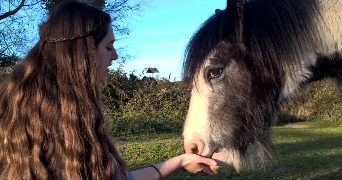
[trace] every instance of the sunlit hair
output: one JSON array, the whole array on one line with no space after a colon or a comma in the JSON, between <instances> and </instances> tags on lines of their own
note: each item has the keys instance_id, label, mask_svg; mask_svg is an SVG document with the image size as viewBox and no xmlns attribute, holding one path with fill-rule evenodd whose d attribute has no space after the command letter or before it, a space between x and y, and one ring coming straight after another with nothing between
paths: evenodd
<instances>
[{"instance_id":1,"label":"sunlit hair","mask_svg":"<svg viewBox=\"0 0 342 180\"><path fill-rule=\"evenodd\" d=\"M40 25L40 40L29 52L22 62L15 67L13 71L0 85L0 179L16 180L37 179L45 180L50 179L62 179L79 180L84 179L101 180L114 179L118 173L125 179L127 179L125 162L120 157L117 150L112 143L106 131L104 119L101 107L99 103L99 86L96 61L96 50L97 46L107 33L111 19L108 14L87 4L76 1L67 1L51 12L47 21Z\"/></svg>"}]
</instances>

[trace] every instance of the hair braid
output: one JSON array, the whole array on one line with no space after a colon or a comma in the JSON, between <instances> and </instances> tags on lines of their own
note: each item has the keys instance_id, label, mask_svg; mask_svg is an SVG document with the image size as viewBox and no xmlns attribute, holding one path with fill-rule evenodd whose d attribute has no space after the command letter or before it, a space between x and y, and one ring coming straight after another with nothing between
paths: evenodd
<instances>
[{"instance_id":1,"label":"hair braid","mask_svg":"<svg viewBox=\"0 0 342 180\"><path fill-rule=\"evenodd\" d=\"M43 50L45 44L48 43L56 43L60 42L73 41L79 39L84 38L93 34L97 29L98 28L100 27L101 23L97 24L94 28L89 31L82 34L70 37L53 38L47 38L42 41L40 46L40 50Z\"/></svg>"}]
</instances>

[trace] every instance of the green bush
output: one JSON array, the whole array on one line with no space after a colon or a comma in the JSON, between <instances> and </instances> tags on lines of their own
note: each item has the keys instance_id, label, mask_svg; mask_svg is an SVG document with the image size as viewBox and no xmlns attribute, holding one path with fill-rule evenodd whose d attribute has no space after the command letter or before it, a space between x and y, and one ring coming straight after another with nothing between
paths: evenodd
<instances>
[{"instance_id":1,"label":"green bush","mask_svg":"<svg viewBox=\"0 0 342 180\"><path fill-rule=\"evenodd\" d=\"M172 122L168 121L165 119L156 119L152 117L145 118L136 116L135 118L134 116L128 117L124 117L106 116L106 119L108 124L107 129L110 134L114 137L127 136L142 134L161 133L180 132L182 129L183 123Z\"/></svg>"},{"instance_id":2,"label":"green bush","mask_svg":"<svg viewBox=\"0 0 342 180\"><path fill-rule=\"evenodd\" d=\"M338 120L342 119L342 96L341 85L333 79L326 79L314 82L305 87L302 91L299 92L289 100L285 102L281 109L280 122L281 123L291 122L296 121L319 120L327 120L331 121Z\"/></svg>"},{"instance_id":3,"label":"green bush","mask_svg":"<svg viewBox=\"0 0 342 180\"><path fill-rule=\"evenodd\" d=\"M128 77L121 69L109 73L106 83L101 86L102 101L105 107L103 107L106 117L108 130L113 136L132 135L144 133L178 132L182 130L183 125L186 115L189 103L189 92L182 88L179 82L171 82L167 80L158 80L154 78L145 77L141 79L131 73Z\"/></svg>"}]
</instances>

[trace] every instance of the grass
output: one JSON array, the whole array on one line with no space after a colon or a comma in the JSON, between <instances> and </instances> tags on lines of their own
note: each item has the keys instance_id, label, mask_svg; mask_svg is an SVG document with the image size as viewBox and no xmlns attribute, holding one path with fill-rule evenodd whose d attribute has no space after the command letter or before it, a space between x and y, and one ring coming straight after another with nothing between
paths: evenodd
<instances>
[{"instance_id":1,"label":"grass","mask_svg":"<svg viewBox=\"0 0 342 180\"><path fill-rule=\"evenodd\" d=\"M268 179L285 180L329 180L342 178L342 121L311 121L309 122L303 122L288 124L284 126L278 126L273 128L274 139L277 149L277 157L278 161L275 165L264 170L252 172L242 172L238 173L229 169L222 169L219 173L214 175L200 174L191 174L180 170L173 173L167 180L188 180L192 179L203 180L220 180L224 179L243 180L247 179L260 180ZM138 169L146 166L151 163L158 163L172 157L182 154L183 151L181 134L176 133L172 134L153 134L130 137L121 137L116 139L119 150L129 166L130 170Z\"/></svg>"}]
</instances>

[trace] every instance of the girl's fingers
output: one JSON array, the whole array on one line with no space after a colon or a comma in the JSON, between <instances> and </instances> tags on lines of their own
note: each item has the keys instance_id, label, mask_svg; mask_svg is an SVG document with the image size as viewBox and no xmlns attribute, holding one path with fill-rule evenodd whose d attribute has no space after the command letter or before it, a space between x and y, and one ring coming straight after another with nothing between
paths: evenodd
<instances>
[{"instance_id":1,"label":"girl's fingers","mask_svg":"<svg viewBox=\"0 0 342 180\"><path fill-rule=\"evenodd\" d=\"M209 158L203 157L201 157L199 161L199 163L205 164L209 166L217 166L217 162L214 160Z\"/></svg>"},{"instance_id":2,"label":"girl's fingers","mask_svg":"<svg viewBox=\"0 0 342 180\"><path fill-rule=\"evenodd\" d=\"M214 174L214 173L209 166L205 165L204 164L203 171L204 172L210 174Z\"/></svg>"}]
</instances>

